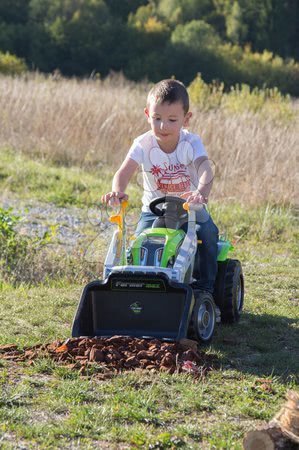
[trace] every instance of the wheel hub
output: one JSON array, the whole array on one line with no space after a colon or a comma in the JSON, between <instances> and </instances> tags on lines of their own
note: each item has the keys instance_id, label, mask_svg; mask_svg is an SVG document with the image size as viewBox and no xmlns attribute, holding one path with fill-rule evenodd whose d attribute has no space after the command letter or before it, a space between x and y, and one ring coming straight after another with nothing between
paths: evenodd
<instances>
[{"instance_id":1,"label":"wheel hub","mask_svg":"<svg viewBox=\"0 0 299 450\"><path fill-rule=\"evenodd\" d=\"M207 327L209 324L210 319L210 315L208 311L206 310L203 315L202 318L202 323L203 327L207 328Z\"/></svg>"},{"instance_id":2,"label":"wheel hub","mask_svg":"<svg viewBox=\"0 0 299 450\"><path fill-rule=\"evenodd\" d=\"M203 301L198 310L197 317L197 326L198 332L201 337L201 339L206 340L210 338L213 333L214 328L215 324L215 317L214 310L213 306L210 301Z\"/></svg>"}]
</instances>

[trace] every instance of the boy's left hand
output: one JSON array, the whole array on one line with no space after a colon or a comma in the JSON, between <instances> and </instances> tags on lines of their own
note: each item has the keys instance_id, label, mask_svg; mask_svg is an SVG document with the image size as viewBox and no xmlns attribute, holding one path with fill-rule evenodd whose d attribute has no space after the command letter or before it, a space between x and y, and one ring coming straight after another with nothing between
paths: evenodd
<instances>
[{"instance_id":1,"label":"boy's left hand","mask_svg":"<svg viewBox=\"0 0 299 450\"><path fill-rule=\"evenodd\" d=\"M202 204L206 204L208 203L208 199L202 195L199 191L190 191L181 195L180 197L186 199L187 202L190 203Z\"/></svg>"}]
</instances>

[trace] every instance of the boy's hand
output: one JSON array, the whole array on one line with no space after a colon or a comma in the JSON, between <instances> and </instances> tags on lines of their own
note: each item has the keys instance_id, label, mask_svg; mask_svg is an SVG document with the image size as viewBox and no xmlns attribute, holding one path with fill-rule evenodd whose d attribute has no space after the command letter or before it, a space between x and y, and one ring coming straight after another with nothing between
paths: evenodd
<instances>
[{"instance_id":1,"label":"boy's hand","mask_svg":"<svg viewBox=\"0 0 299 450\"><path fill-rule=\"evenodd\" d=\"M128 199L128 195L125 193L124 192L120 192L112 191L113 192L109 192L101 197L101 201L104 203L108 204L111 206L118 206L122 200L126 200Z\"/></svg>"},{"instance_id":2,"label":"boy's hand","mask_svg":"<svg viewBox=\"0 0 299 450\"><path fill-rule=\"evenodd\" d=\"M190 191L181 195L181 198L184 198L189 203L203 204L207 204L208 202L208 198L204 197L199 191Z\"/></svg>"}]
</instances>

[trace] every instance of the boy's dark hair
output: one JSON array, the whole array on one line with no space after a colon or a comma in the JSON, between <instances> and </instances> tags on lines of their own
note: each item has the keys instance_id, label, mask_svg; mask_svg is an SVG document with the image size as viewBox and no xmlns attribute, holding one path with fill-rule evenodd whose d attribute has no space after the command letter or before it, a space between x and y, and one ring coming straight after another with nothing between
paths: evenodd
<instances>
[{"instance_id":1,"label":"boy's dark hair","mask_svg":"<svg viewBox=\"0 0 299 450\"><path fill-rule=\"evenodd\" d=\"M162 103L167 102L171 104L179 101L182 103L185 114L189 111L189 96L186 88L184 84L178 80L170 79L166 79L157 83L150 91L147 98L148 107L152 99L153 100L158 103Z\"/></svg>"}]
</instances>

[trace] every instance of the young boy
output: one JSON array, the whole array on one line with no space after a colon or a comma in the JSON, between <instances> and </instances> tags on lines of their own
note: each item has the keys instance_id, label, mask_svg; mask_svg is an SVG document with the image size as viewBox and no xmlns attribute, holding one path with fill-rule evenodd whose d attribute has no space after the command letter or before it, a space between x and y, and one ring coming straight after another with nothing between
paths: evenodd
<instances>
[{"instance_id":1,"label":"young boy","mask_svg":"<svg viewBox=\"0 0 299 450\"><path fill-rule=\"evenodd\" d=\"M167 195L182 197L189 202L200 204L208 203L208 197L212 186L213 176L205 149L198 135L191 133L184 128L188 126L192 114L189 110L189 99L187 91L183 83L172 79L159 81L150 91L147 100L147 105L144 111L150 127L149 131L135 139L125 159L113 178L112 191L102 196L102 201L106 203L117 204L128 197L125 191L130 180L137 168L141 164L143 175L143 203L141 215L136 231L137 234L151 226L156 217L149 211L149 204L153 199ZM212 293L217 272L217 252L218 230L211 218L206 212L204 216L198 211L196 218L198 239L202 241L200 248L200 264L199 271L200 277L199 288Z\"/></svg>"}]
</instances>

